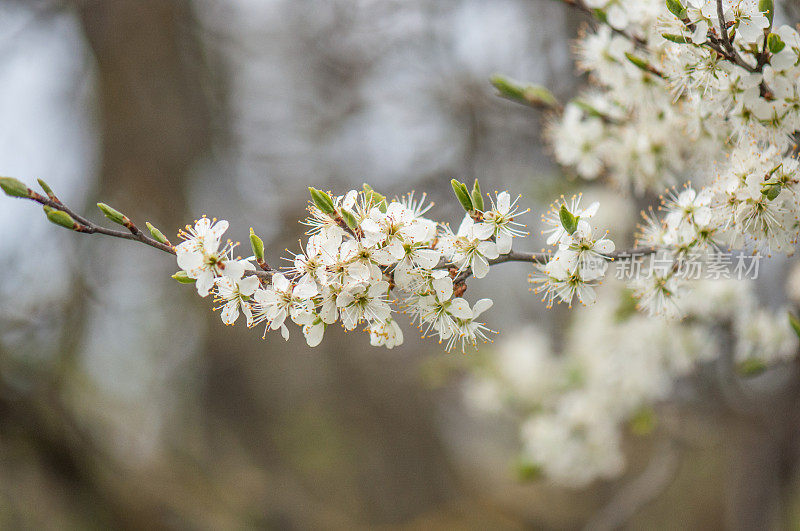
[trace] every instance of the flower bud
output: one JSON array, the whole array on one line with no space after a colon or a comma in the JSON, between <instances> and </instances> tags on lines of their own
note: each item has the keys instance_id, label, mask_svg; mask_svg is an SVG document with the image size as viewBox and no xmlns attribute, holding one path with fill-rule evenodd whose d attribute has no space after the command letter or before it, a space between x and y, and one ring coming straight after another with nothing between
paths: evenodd
<instances>
[{"instance_id":1,"label":"flower bud","mask_svg":"<svg viewBox=\"0 0 800 531\"><path fill-rule=\"evenodd\" d=\"M539 107L552 108L557 107L558 103L556 99L550 91L543 87L529 84L523 85L504 76L498 75L493 75L490 80L492 84L498 91L498 95L516 102L531 106Z\"/></svg>"},{"instance_id":2,"label":"flower bud","mask_svg":"<svg viewBox=\"0 0 800 531\"><path fill-rule=\"evenodd\" d=\"M559 218L563 227L566 231L570 235L574 233L577 228L577 218L567 209L565 205L562 205L559 212Z\"/></svg>"},{"instance_id":3,"label":"flower bud","mask_svg":"<svg viewBox=\"0 0 800 531\"><path fill-rule=\"evenodd\" d=\"M255 234L253 229L251 226L250 231L250 241L252 250L255 257L257 261L264 261L264 244L262 239Z\"/></svg>"},{"instance_id":4,"label":"flower bud","mask_svg":"<svg viewBox=\"0 0 800 531\"><path fill-rule=\"evenodd\" d=\"M48 220L55 224L71 230L75 230L76 224L72 217L67 213L61 210L54 209L46 206L44 209Z\"/></svg>"},{"instance_id":5,"label":"flower bud","mask_svg":"<svg viewBox=\"0 0 800 531\"><path fill-rule=\"evenodd\" d=\"M468 189L467 189L466 185L454 179L451 180L451 185L456 196L458 200L461 204L464 209L468 212L473 210L473 206Z\"/></svg>"},{"instance_id":6,"label":"flower bud","mask_svg":"<svg viewBox=\"0 0 800 531\"><path fill-rule=\"evenodd\" d=\"M26 185L17 179L9 177L0 177L0 187L9 197L21 197L26 198L30 197L30 191Z\"/></svg>"},{"instance_id":7,"label":"flower bud","mask_svg":"<svg viewBox=\"0 0 800 531\"><path fill-rule=\"evenodd\" d=\"M483 199L478 179L475 179L471 195L472 202L476 210L484 211L484 199Z\"/></svg>"},{"instance_id":8,"label":"flower bud","mask_svg":"<svg viewBox=\"0 0 800 531\"><path fill-rule=\"evenodd\" d=\"M334 214L335 208L333 201L329 194L312 187L308 187L313 201L319 210L328 215Z\"/></svg>"},{"instance_id":9,"label":"flower bud","mask_svg":"<svg viewBox=\"0 0 800 531\"><path fill-rule=\"evenodd\" d=\"M97 203L97 207L101 210L106 217L112 221L121 225L126 225L126 222L130 221L121 213L113 208L104 203Z\"/></svg>"},{"instance_id":10,"label":"flower bud","mask_svg":"<svg viewBox=\"0 0 800 531\"><path fill-rule=\"evenodd\" d=\"M170 243L160 230L151 224L150 222L146 222L146 226L154 239L160 243L170 245Z\"/></svg>"},{"instance_id":11,"label":"flower bud","mask_svg":"<svg viewBox=\"0 0 800 531\"><path fill-rule=\"evenodd\" d=\"M55 194L51 188L43 179L39 178L37 180L39 184L42 189L51 200L56 200L56 198Z\"/></svg>"},{"instance_id":12,"label":"flower bud","mask_svg":"<svg viewBox=\"0 0 800 531\"><path fill-rule=\"evenodd\" d=\"M171 277L181 284L191 284L196 282L196 279L190 278L186 272L187 271L179 271L172 275Z\"/></svg>"}]
</instances>

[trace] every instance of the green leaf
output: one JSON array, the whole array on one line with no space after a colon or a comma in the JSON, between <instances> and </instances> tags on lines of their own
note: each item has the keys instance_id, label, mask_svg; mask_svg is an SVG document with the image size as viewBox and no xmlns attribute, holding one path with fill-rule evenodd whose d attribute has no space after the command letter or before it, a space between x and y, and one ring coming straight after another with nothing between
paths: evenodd
<instances>
[{"instance_id":1,"label":"green leaf","mask_svg":"<svg viewBox=\"0 0 800 531\"><path fill-rule=\"evenodd\" d=\"M26 198L30 197L30 190L24 183L14 178L8 177L0 177L0 187L9 197L21 197Z\"/></svg>"},{"instance_id":2,"label":"green leaf","mask_svg":"<svg viewBox=\"0 0 800 531\"><path fill-rule=\"evenodd\" d=\"M382 213L386 212L388 207L386 197L378 192L374 191L370 185L364 183L362 188L365 196L368 201L370 205L376 205Z\"/></svg>"},{"instance_id":3,"label":"green leaf","mask_svg":"<svg viewBox=\"0 0 800 531\"><path fill-rule=\"evenodd\" d=\"M196 279L190 278L186 272L187 271L179 271L172 275L171 277L181 284L191 284L196 282Z\"/></svg>"},{"instance_id":4,"label":"green leaf","mask_svg":"<svg viewBox=\"0 0 800 531\"><path fill-rule=\"evenodd\" d=\"M475 179L471 195L472 202L476 210L484 211L484 201L478 180L479 179Z\"/></svg>"},{"instance_id":5,"label":"green leaf","mask_svg":"<svg viewBox=\"0 0 800 531\"><path fill-rule=\"evenodd\" d=\"M766 364L761 360L757 358L750 358L740 362L737 366L737 370L741 375L746 376L754 376L763 372L766 370Z\"/></svg>"},{"instance_id":6,"label":"green leaf","mask_svg":"<svg viewBox=\"0 0 800 531\"><path fill-rule=\"evenodd\" d=\"M758 6L759 11L765 14L771 26L773 21L774 11L774 4L773 0L760 0Z\"/></svg>"},{"instance_id":7,"label":"green leaf","mask_svg":"<svg viewBox=\"0 0 800 531\"><path fill-rule=\"evenodd\" d=\"M798 337L800 338L800 320L795 316L791 313L789 313L788 316L790 324L792 328Z\"/></svg>"},{"instance_id":8,"label":"green leaf","mask_svg":"<svg viewBox=\"0 0 800 531\"><path fill-rule=\"evenodd\" d=\"M649 407L642 407L630 421L630 428L632 433L637 436L643 436L651 434L655 429L657 422L655 411Z\"/></svg>"},{"instance_id":9,"label":"green leaf","mask_svg":"<svg viewBox=\"0 0 800 531\"><path fill-rule=\"evenodd\" d=\"M686 17L686 10L679 0L666 0L666 6L671 13L681 20L684 20Z\"/></svg>"},{"instance_id":10,"label":"green leaf","mask_svg":"<svg viewBox=\"0 0 800 531\"><path fill-rule=\"evenodd\" d=\"M543 472L541 466L537 464L524 459L518 459L514 466L515 473L519 481L533 481L539 479L543 476Z\"/></svg>"},{"instance_id":11,"label":"green leaf","mask_svg":"<svg viewBox=\"0 0 800 531\"><path fill-rule=\"evenodd\" d=\"M55 224L71 230L75 230L75 222L71 216L67 213L63 211L51 208L45 208L45 212L48 220Z\"/></svg>"},{"instance_id":12,"label":"green leaf","mask_svg":"<svg viewBox=\"0 0 800 531\"><path fill-rule=\"evenodd\" d=\"M570 235L574 233L577 228L577 218L562 204L559 212L559 216L561 223L563 227Z\"/></svg>"},{"instance_id":13,"label":"green leaf","mask_svg":"<svg viewBox=\"0 0 800 531\"><path fill-rule=\"evenodd\" d=\"M358 222L355 217L352 213L346 210L342 210L341 214L347 225L351 230L356 230L358 227Z\"/></svg>"},{"instance_id":14,"label":"green leaf","mask_svg":"<svg viewBox=\"0 0 800 531\"><path fill-rule=\"evenodd\" d=\"M473 210L473 204L468 191L466 185L454 179L451 180L451 185L456 196L458 200L464 209L468 212Z\"/></svg>"},{"instance_id":15,"label":"green leaf","mask_svg":"<svg viewBox=\"0 0 800 531\"><path fill-rule=\"evenodd\" d=\"M685 44L688 42L684 36L680 35L665 33L663 33L662 36L665 39L671 42L681 44Z\"/></svg>"},{"instance_id":16,"label":"green leaf","mask_svg":"<svg viewBox=\"0 0 800 531\"><path fill-rule=\"evenodd\" d=\"M334 214L335 208L331 196L327 193L312 187L308 187L309 191L313 201L319 210L328 215Z\"/></svg>"},{"instance_id":17,"label":"green leaf","mask_svg":"<svg viewBox=\"0 0 800 531\"><path fill-rule=\"evenodd\" d=\"M149 222L146 222L146 225L153 238L160 243L169 245L170 244L168 240L159 229L154 226Z\"/></svg>"},{"instance_id":18,"label":"green leaf","mask_svg":"<svg viewBox=\"0 0 800 531\"><path fill-rule=\"evenodd\" d=\"M97 203L97 207L101 210L106 217L112 221L121 225L126 225L129 221L124 215L115 209L104 203Z\"/></svg>"},{"instance_id":19,"label":"green leaf","mask_svg":"<svg viewBox=\"0 0 800 531\"><path fill-rule=\"evenodd\" d=\"M780 36L774 33L770 33L767 38L767 47L771 53L776 54L783 50L786 44L781 40Z\"/></svg>"},{"instance_id":20,"label":"green leaf","mask_svg":"<svg viewBox=\"0 0 800 531\"><path fill-rule=\"evenodd\" d=\"M264 259L264 244L262 239L256 235L252 227L250 229L249 236L252 250L256 260L261 261Z\"/></svg>"},{"instance_id":21,"label":"green leaf","mask_svg":"<svg viewBox=\"0 0 800 531\"><path fill-rule=\"evenodd\" d=\"M604 10L596 8L597 9L593 9L594 16L598 19L601 23L606 24L608 23L608 18L606 13Z\"/></svg>"},{"instance_id":22,"label":"green leaf","mask_svg":"<svg viewBox=\"0 0 800 531\"><path fill-rule=\"evenodd\" d=\"M626 51L625 55L628 60L636 66L642 70L646 72L650 72L651 68L649 64L644 60L627 52Z\"/></svg>"},{"instance_id":23,"label":"green leaf","mask_svg":"<svg viewBox=\"0 0 800 531\"><path fill-rule=\"evenodd\" d=\"M778 197L782 189L781 185L778 183L770 183L772 184L765 185L762 190L762 194L765 195L768 200L772 201Z\"/></svg>"}]
</instances>

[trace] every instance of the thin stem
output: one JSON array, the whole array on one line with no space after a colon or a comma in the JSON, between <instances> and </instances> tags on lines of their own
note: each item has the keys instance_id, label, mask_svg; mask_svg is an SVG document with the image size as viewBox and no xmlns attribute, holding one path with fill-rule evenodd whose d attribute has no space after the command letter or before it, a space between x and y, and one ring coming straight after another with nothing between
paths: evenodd
<instances>
[{"instance_id":1,"label":"thin stem","mask_svg":"<svg viewBox=\"0 0 800 531\"><path fill-rule=\"evenodd\" d=\"M544 263L550 258L551 254L546 252L512 252L488 261L490 266L508 262ZM611 260L622 260L645 256L655 253L658 249L654 247L639 247L637 248L625 249L612 252L606 255ZM472 275L471 269L465 269L456 275L454 279L454 284L462 283Z\"/></svg>"},{"instance_id":2,"label":"thin stem","mask_svg":"<svg viewBox=\"0 0 800 531\"><path fill-rule=\"evenodd\" d=\"M106 228L95 223L72 210L56 197L45 197L31 190L28 199L38 203L64 212L70 215L77 224L75 231L86 234L100 234L116 238L139 242L169 254L176 255L176 251L173 246L157 241L140 230L132 223L126 225L128 231ZM276 270L269 268L265 263L260 270L251 270L245 271L244 276L256 276L263 279L270 279Z\"/></svg>"}]
</instances>

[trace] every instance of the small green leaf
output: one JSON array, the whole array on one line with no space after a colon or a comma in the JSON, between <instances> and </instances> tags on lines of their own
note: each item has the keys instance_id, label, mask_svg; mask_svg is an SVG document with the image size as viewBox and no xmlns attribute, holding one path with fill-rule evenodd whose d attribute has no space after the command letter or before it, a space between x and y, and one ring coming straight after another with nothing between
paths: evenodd
<instances>
[{"instance_id":1,"label":"small green leaf","mask_svg":"<svg viewBox=\"0 0 800 531\"><path fill-rule=\"evenodd\" d=\"M154 226L150 222L146 222L146 226L154 239L160 243L169 245L170 243L160 230Z\"/></svg>"},{"instance_id":2,"label":"small green leaf","mask_svg":"<svg viewBox=\"0 0 800 531\"><path fill-rule=\"evenodd\" d=\"M9 197L22 197L26 198L30 197L30 191L24 183L14 178L8 177L0 177L0 187Z\"/></svg>"},{"instance_id":3,"label":"small green leaf","mask_svg":"<svg viewBox=\"0 0 800 531\"><path fill-rule=\"evenodd\" d=\"M684 36L680 35L665 33L663 33L662 36L665 39L671 42L681 44L685 44L688 42Z\"/></svg>"},{"instance_id":4,"label":"small green leaf","mask_svg":"<svg viewBox=\"0 0 800 531\"><path fill-rule=\"evenodd\" d=\"M313 187L308 187L313 201L319 210L328 215L334 214L335 208L333 201L330 195Z\"/></svg>"},{"instance_id":5,"label":"small green leaf","mask_svg":"<svg viewBox=\"0 0 800 531\"><path fill-rule=\"evenodd\" d=\"M788 316L790 324L792 328L798 337L800 338L800 321L797 317L790 313L789 312Z\"/></svg>"},{"instance_id":6,"label":"small green leaf","mask_svg":"<svg viewBox=\"0 0 800 531\"><path fill-rule=\"evenodd\" d=\"M385 196L376 192L369 184L363 183L363 190L364 194L370 205L377 205L379 209L382 213L386 213L387 209L387 201Z\"/></svg>"},{"instance_id":7,"label":"small green leaf","mask_svg":"<svg viewBox=\"0 0 800 531\"><path fill-rule=\"evenodd\" d=\"M671 13L681 20L684 20L686 17L686 10L679 0L666 0L666 6Z\"/></svg>"},{"instance_id":8,"label":"small green leaf","mask_svg":"<svg viewBox=\"0 0 800 531\"><path fill-rule=\"evenodd\" d=\"M121 225L124 225L130 221L121 213L115 209L104 203L97 203L97 206L109 220L110 220Z\"/></svg>"},{"instance_id":9,"label":"small green leaf","mask_svg":"<svg viewBox=\"0 0 800 531\"><path fill-rule=\"evenodd\" d=\"M514 465L515 474L520 481L534 481L541 478L543 476L543 472L541 466L528 460L519 458Z\"/></svg>"},{"instance_id":10,"label":"small green leaf","mask_svg":"<svg viewBox=\"0 0 800 531\"><path fill-rule=\"evenodd\" d=\"M471 198L475 209L482 211L484 210L484 201L478 180L479 179L475 179L472 191L471 192Z\"/></svg>"},{"instance_id":11,"label":"small green leaf","mask_svg":"<svg viewBox=\"0 0 800 531\"><path fill-rule=\"evenodd\" d=\"M629 61L640 69L646 72L650 72L651 68L649 64L644 60L627 52L624 54Z\"/></svg>"},{"instance_id":12,"label":"small green leaf","mask_svg":"<svg viewBox=\"0 0 800 531\"><path fill-rule=\"evenodd\" d=\"M342 210L341 214L347 225L351 230L356 230L358 227L358 222L355 217L352 213L346 210Z\"/></svg>"},{"instance_id":13,"label":"small green leaf","mask_svg":"<svg viewBox=\"0 0 800 531\"><path fill-rule=\"evenodd\" d=\"M760 0L758 6L758 10L763 13L764 13L770 24L771 25L773 21L774 11L774 4L773 0Z\"/></svg>"},{"instance_id":14,"label":"small green leaf","mask_svg":"<svg viewBox=\"0 0 800 531\"><path fill-rule=\"evenodd\" d=\"M562 203L559 213L559 217L562 225L568 234L573 234L577 228L577 219Z\"/></svg>"},{"instance_id":15,"label":"small green leaf","mask_svg":"<svg viewBox=\"0 0 800 531\"><path fill-rule=\"evenodd\" d=\"M781 185L778 183L772 183L763 187L762 194L765 195L768 200L772 201L778 197L782 189Z\"/></svg>"},{"instance_id":16,"label":"small green leaf","mask_svg":"<svg viewBox=\"0 0 800 531\"><path fill-rule=\"evenodd\" d=\"M190 278L186 272L187 271L179 271L172 275L171 277L181 284L191 284L196 282L196 279Z\"/></svg>"},{"instance_id":17,"label":"small green leaf","mask_svg":"<svg viewBox=\"0 0 800 531\"><path fill-rule=\"evenodd\" d=\"M737 364L737 370L741 375L746 376L754 376L759 374L766 370L766 364L761 360L757 358L749 358Z\"/></svg>"},{"instance_id":18,"label":"small green leaf","mask_svg":"<svg viewBox=\"0 0 800 531\"><path fill-rule=\"evenodd\" d=\"M473 210L473 204L468 191L466 185L454 179L451 180L451 185L456 196L458 200L464 209L468 212Z\"/></svg>"},{"instance_id":19,"label":"small green leaf","mask_svg":"<svg viewBox=\"0 0 800 531\"><path fill-rule=\"evenodd\" d=\"M770 33L767 38L767 47L771 53L776 54L783 50L786 44L781 40L780 36L774 33Z\"/></svg>"},{"instance_id":20,"label":"small green leaf","mask_svg":"<svg viewBox=\"0 0 800 531\"><path fill-rule=\"evenodd\" d=\"M637 436L643 436L651 434L655 429L657 422L655 411L649 407L642 407L630 421L629 425L632 433Z\"/></svg>"},{"instance_id":21,"label":"small green leaf","mask_svg":"<svg viewBox=\"0 0 800 531\"><path fill-rule=\"evenodd\" d=\"M255 257L257 261L262 261L264 258L264 245L263 241L260 237L256 235L252 227L250 229L249 236L252 250Z\"/></svg>"},{"instance_id":22,"label":"small green leaf","mask_svg":"<svg viewBox=\"0 0 800 531\"><path fill-rule=\"evenodd\" d=\"M75 230L75 222L71 216L66 212L48 207L44 209L48 220L55 224L71 230Z\"/></svg>"},{"instance_id":23,"label":"small green leaf","mask_svg":"<svg viewBox=\"0 0 800 531\"><path fill-rule=\"evenodd\" d=\"M601 9L597 8L593 10L594 15L601 23L606 24L608 23L608 18L606 12Z\"/></svg>"}]
</instances>

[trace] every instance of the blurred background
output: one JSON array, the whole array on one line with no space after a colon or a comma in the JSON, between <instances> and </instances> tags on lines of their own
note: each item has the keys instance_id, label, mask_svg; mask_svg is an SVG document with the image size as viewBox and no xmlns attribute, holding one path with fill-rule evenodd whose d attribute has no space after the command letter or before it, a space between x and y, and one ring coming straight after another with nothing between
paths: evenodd
<instances>
[{"instance_id":1,"label":"blurred background","mask_svg":"<svg viewBox=\"0 0 800 531\"><path fill-rule=\"evenodd\" d=\"M309 349L298 332L287 342L240 327L226 329L204 299L168 278L177 269L172 258L145 247L57 230L31 203L0 201L0 528L310 529L323 528L572 529L592 521L659 454L658 436L630 442L628 473L577 491L519 479L513 466L519 445L515 426L508 419L475 415L463 403L457 367L463 356L419 340L406 324L406 344L392 351L370 347L367 335L330 330L321 346ZM142 224L148 219L170 236L203 213L231 221L231 237L245 242L250 225L265 239L273 263L297 246L309 185L342 192L366 182L387 195L423 190L436 202L433 217L458 223L460 214L450 195L449 180L480 177L485 189L522 192L534 235L525 249L538 247L538 214L556 194L570 190L542 144L540 114L495 97L487 79L496 72L543 84L565 99L585 80L576 75L569 51L581 17L548 0L195 0L7 0L0 3L0 172L31 182L44 177L66 203L99 221L94 202L106 201ZM773 445L790 442L798 424L790 422L780 443L710 404L692 424L696 443L683 448L667 487L630 517L630 528L720 528L740 506L759 523L794 480L794 468ZM557 329L559 312L549 312L527 291L526 266L515 264L491 272L488 280L470 284L470 300L486 295L496 300L488 325L509 331L530 321Z\"/></svg>"}]
</instances>

